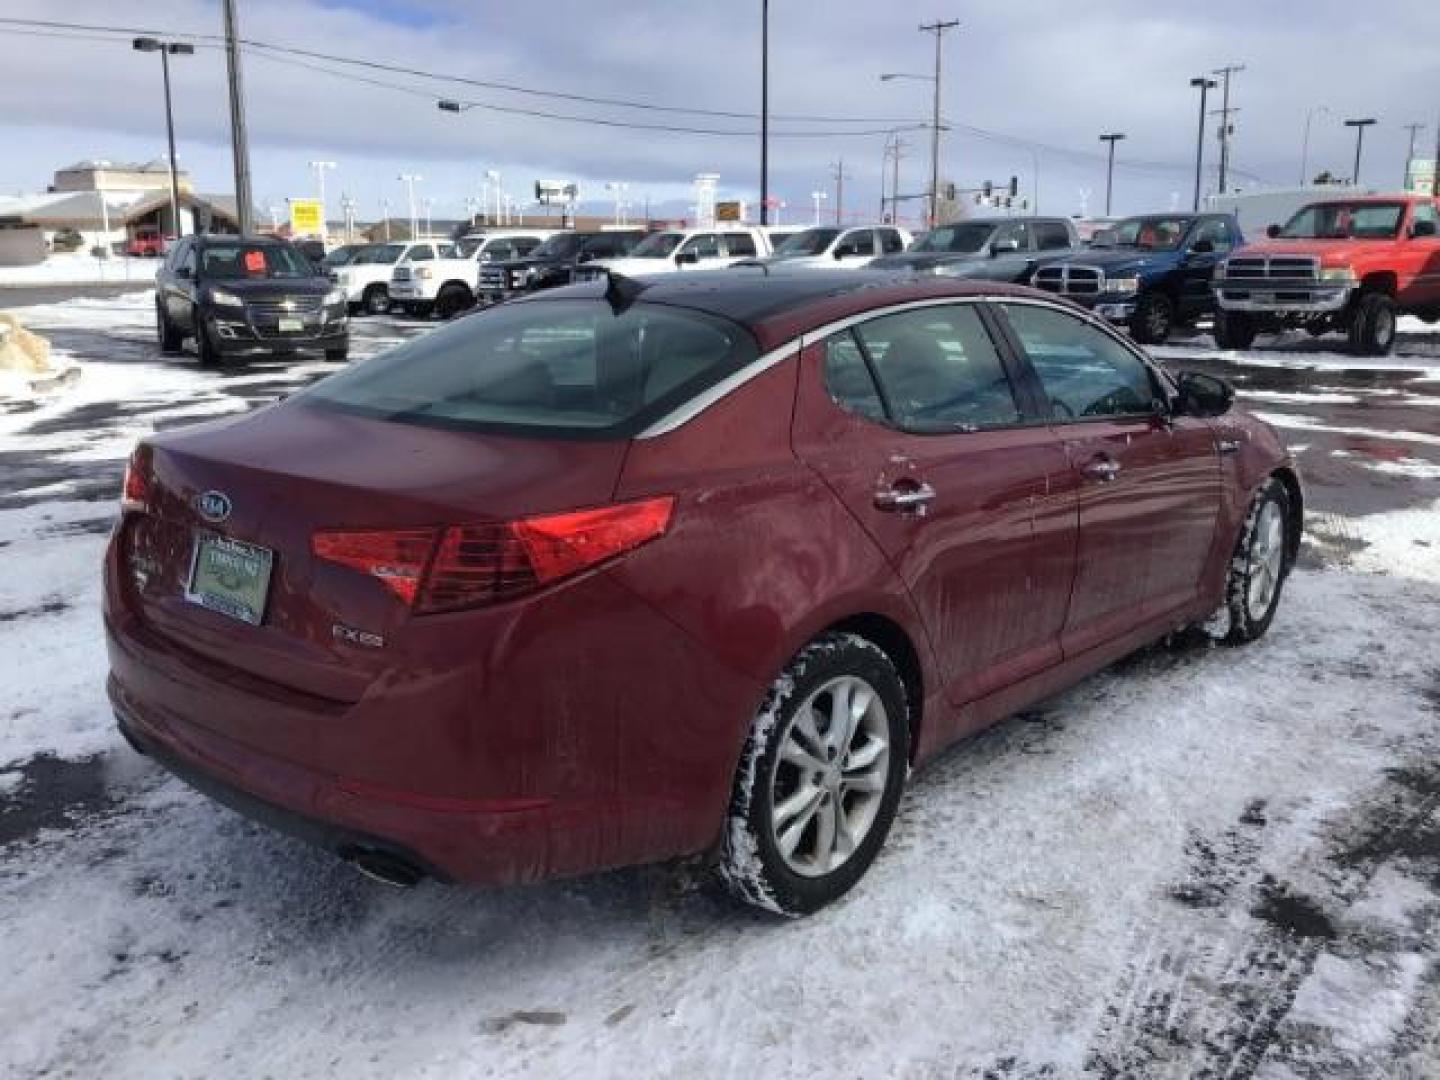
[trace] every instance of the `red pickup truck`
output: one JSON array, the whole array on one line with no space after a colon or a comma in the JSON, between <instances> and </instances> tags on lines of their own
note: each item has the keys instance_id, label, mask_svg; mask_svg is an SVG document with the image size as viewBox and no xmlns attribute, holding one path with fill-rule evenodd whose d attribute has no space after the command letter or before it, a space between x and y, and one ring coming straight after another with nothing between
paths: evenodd
<instances>
[{"instance_id":1,"label":"red pickup truck","mask_svg":"<svg viewBox=\"0 0 1440 1080\"><path fill-rule=\"evenodd\" d=\"M1412 314L1431 324L1440 319L1440 208L1432 196L1392 195L1327 200L1302 207L1284 227L1270 226L1268 240L1242 247L1217 266L1212 282L1217 304L1214 337L1220 348L1249 348L1257 333L1302 326L1317 335L1331 331L1346 332L1352 352L1374 356L1388 355L1394 345L1398 315Z\"/></svg>"},{"instance_id":2,"label":"red pickup truck","mask_svg":"<svg viewBox=\"0 0 1440 1080\"><path fill-rule=\"evenodd\" d=\"M165 253L167 238L163 237L159 231L148 229L139 229L130 238L126 246L126 255L133 257L159 257Z\"/></svg>"}]
</instances>

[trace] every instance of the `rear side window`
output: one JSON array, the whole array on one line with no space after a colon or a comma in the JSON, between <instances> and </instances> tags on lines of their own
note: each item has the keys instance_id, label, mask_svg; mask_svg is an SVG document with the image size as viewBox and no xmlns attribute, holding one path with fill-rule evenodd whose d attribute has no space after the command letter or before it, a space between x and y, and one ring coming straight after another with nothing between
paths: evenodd
<instances>
[{"instance_id":1,"label":"rear side window","mask_svg":"<svg viewBox=\"0 0 1440 1080\"><path fill-rule=\"evenodd\" d=\"M1149 414L1159 394L1147 366L1121 343L1069 313L1035 305L1007 304L1003 309L1042 385L1054 418L1063 420Z\"/></svg>"},{"instance_id":2,"label":"rear side window","mask_svg":"<svg viewBox=\"0 0 1440 1080\"><path fill-rule=\"evenodd\" d=\"M880 238L882 252L886 254L897 253L904 250L904 240L896 230L886 228L877 231Z\"/></svg>"},{"instance_id":3,"label":"rear side window","mask_svg":"<svg viewBox=\"0 0 1440 1080\"><path fill-rule=\"evenodd\" d=\"M833 401L842 408L870 420L883 423L888 417L860 347L850 331L832 336L825 344L824 375L825 386Z\"/></svg>"},{"instance_id":4,"label":"rear side window","mask_svg":"<svg viewBox=\"0 0 1440 1080\"><path fill-rule=\"evenodd\" d=\"M1036 248L1040 250L1047 250L1064 249L1070 247L1069 233L1064 224L1057 222L1040 221L1033 224L1033 233Z\"/></svg>"},{"instance_id":5,"label":"rear side window","mask_svg":"<svg viewBox=\"0 0 1440 1080\"><path fill-rule=\"evenodd\" d=\"M874 235L870 230L856 230L844 236L836 247L836 254L856 256L870 256L875 254Z\"/></svg>"},{"instance_id":6,"label":"rear side window","mask_svg":"<svg viewBox=\"0 0 1440 1080\"><path fill-rule=\"evenodd\" d=\"M731 233L726 235L725 240L728 252L731 257L753 256L757 254L754 239L747 233Z\"/></svg>"},{"instance_id":7,"label":"rear side window","mask_svg":"<svg viewBox=\"0 0 1440 1080\"><path fill-rule=\"evenodd\" d=\"M427 245L419 245L410 249L406 257L406 261L413 262L429 261L433 260L434 256L432 249Z\"/></svg>"},{"instance_id":8,"label":"rear side window","mask_svg":"<svg viewBox=\"0 0 1440 1080\"><path fill-rule=\"evenodd\" d=\"M626 437L756 358L755 340L739 325L700 313L640 303L616 314L607 302L598 300L551 300L505 305L458 321L322 381L294 399L306 405L343 410L390 421L514 434L582 438Z\"/></svg>"},{"instance_id":9,"label":"rear side window","mask_svg":"<svg viewBox=\"0 0 1440 1080\"><path fill-rule=\"evenodd\" d=\"M919 309L877 318L856 327L857 338L869 356L892 420L906 430L922 433L969 431L1019 423L1022 417L998 351L973 305L955 305Z\"/></svg>"}]
</instances>

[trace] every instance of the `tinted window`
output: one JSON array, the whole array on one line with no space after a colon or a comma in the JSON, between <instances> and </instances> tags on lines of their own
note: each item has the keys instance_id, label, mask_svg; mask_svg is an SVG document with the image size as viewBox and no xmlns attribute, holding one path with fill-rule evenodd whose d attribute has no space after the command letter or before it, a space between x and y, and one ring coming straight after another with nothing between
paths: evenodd
<instances>
[{"instance_id":1,"label":"tinted window","mask_svg":"<svg viewBox=\"0 0 1440 1080\"><path fill-rule=\"evenodd\" d=\"M1416 202L1413 209L1412 231L1414 223L1424 221L1440 224L1440 216L1437 212L1435 204L1428 202Z\"/></svg>"},{"instance_id":2,"label":"tinted window","mask_svg":"<svg viewBox=\"0 0 1440 1080\"><path fill-rule=\"evenodd\" d=\"M948 251L966 253L979 252L996 228L992 222L967 222L954 225L938 227L926 233L911 248L915 251Z\"/></svg>"},{"instance_id":3,"label":"tinted window","mask_svg":"<svg viewBox=\"0 0 1440 1080\"><path fill-rule=\"evenodd\" d=\"M515 258L520 253L515 243L508 240L497 240L486 244L480 256L481 261L505 261Z\"/></svg>"},{"instance_id":4,"label":"tinted window","mask_svg":"<svg viewBox=\"0 0 1440 1080\"><path fill-rule=\"evenodd\" d=\"M433 251L429 245L417 245L409 250L406 256L406 261L411 262L433 261L434 255Z\"/></svg>"},{"instance_id":5,"label":"tinted window","mask_svg":"<svg viewBox=\"0 0 1440 1080\"><path fill-rule=\"evenodd\" d=\"M875 255L873 231L868 230L856 230L846 234L837 247L837 252L853 256L871 256Z\"/></svg>"},{"instance_id":6,"label":"tinted window","mask_svg":"<svg viewBox=\"0 0 1440 1080\"><path fill-rule=\"evenodd\" d=\"M1013 241L1021 251L1029 248L1029 229L1025 223L1017 222L1012 222L1001 226L996 230L992 246L993 247L1007 241Z\"/></svg>"},{"instance_id":7,"label":"tinted window","mask_svg":"<svg viewBox=\"0 0 1440 1080\"><path fill-rule=\"evenodd\" d=\"M1315 203L1298 211L1283 228L1281 237L1308 239L1389 238L1397 235L1404 212L1404 203Z\"/></svg>"},{"instance_id":8,"label":"tinted window","mask_svg":"<svg viewBox=\"0 0 1440 1080\"><path fill-rule=\"evenodd\" d=\"M512 241L512 247L517 257L521 257L531 254L542 242L537 238L521 238Z\"/></svg>"},{"instance_id":9,"label":"tinted window","mask_svg":"<svg viewBox=\"0 0 1440 1080\"><path fill-rule=\"evenodd\" d=\"M301 278L313 276L315 272L313 265L291 246L283 244L220 244L210 243L203 249L201 276L207 279L282 278Z\"/></svg>"},{"instance_id":10,"label":"tinted window","mask_svg":"<svg viewBox=\"0 0 1440 1080\"><path fill-rule=\"evenodd\" d=\"M775 250L776 254L800 256L822 254L826 250L839 234L839 229L824 227L816 227L799 232L786 237Z\"/></svg>"},{"instance_id":11,"label":"tinted window","mask_svg":"<svg viewBox=\"0 0 1440 1080\"><path fill-rule=\"evenodd\" d=\"M603 301L559 300L501 306L446 326L315 384L295 399L312 406L335 408L397 422L551 435L624 437L756 357L754 342L738 325L697 313L638 303L617 314Z\"/></svg>"},{"instance_id":12,"label":"tinted window","mask_svg":"<svg viewBox=\"0 0 1440 1080\"><path fill-rule=\"evenodd\" d=\"M1037 222L1032 225L1036 248L1040 250L1047 250L1064 249L1070 247L1070 240L1069 233L1064 224L1059 222Z\"/></svg>"},{"instance_id":13,"label":"tinted window","mask_svg":"<svg viewBox=\"0 0 1440 1080\"><path fill-rule=\"evenodd\" d=\"M733 257L748 256L753 256L757 254L753 236L743 233L730 233L725 236L726 245L729 255Z\"/></svg>"},{"instance_id":14,"label":"tinted window","mask_svg":"<svg viewBox=\"0 0 1440 1080\"><path fill-rule=\"evenodd\" d=\"M715 234L701 234L693 237L679 248L681 252L695 255L700 258L711 258L720 256L719 239Z\"/></svg>"},{"instance_id":15,"label":"tinted window","mask_svg":"<svg viewBox=\"0 0 1440 1080\"><path fill-rule=\"evenodd\" d=\"M847 332L833 336L827 340L825 348L824 377L826 388L833 400L846 410L874 421L885 421L885 410L863 355L852 334Z\"/></svg>"},{"instance_id":16,"label":"tinted window","mask_svg":"<svg viewBox=\"0 0 1440 1080\"><path fill-rule=\"evenodd\" d=\"M904 250L904 241L898 232L893 229L883 229L879 231L882 252L887 254L900 252Z\"/></svg>"},{"instance_id":17,"label":"tinted window","mask_svg":"<svg viewBox=\"0 0 1440 1080\"><path fill-rule=\"evenodd\" d=\"M1188 230L1193 219L1189 216L1151 217L1127 219L1113 227L1108 245L1118 247L1135 247L1145 250L1173 250L1178 246Z\"/></svg>"},{"instance_id":18,"label":"tinted window","mask_svg":"<svg viewBox=\"0 0 1440 1080\"><path fill-rule=\"evenodd\" d=\"M1207 240L1212 244L1215 251L1228 251L1233 245L1230 229L1227 222L1222 219L1209 219L1197 226L1191 245L1195 244L1203 240Z\"/></svg>"},{"instance_id":19,"label":"tinted window","mask_svg":"<svg viewBox=\"0 0 1440 1080\"><path fill-rule=\"evenodd\" d=\"M908 430L926 432L953 432L1013 424L1021 419L1009 380L994 345L973 305L958 305L915 310L877 318L857 327L857 336L869 354L894 421Z\"/></svg>"},{"instance_id":20,"label":"tinted window","mask_svg":"<svg viewBox=\"0 0 1440 1080\"><path fill-rule=\"evenodd\" d=\"M1157 393L1148 368L1130 350L1108 335L1073 316L1044 306L1004 305L1007 316L1041 382L1045 394L1051 404L1053 417L1061 419L1150 413Z\"/></svg>"},{"instance_id":21,"label":"tinted window","mask_svg":"<svg viewBox=\"0 0 1440 1080\"><path fill-rule=\"evenodd\" d=\"M613 257L623 254L624 246L621 238L605 234L597 234L587 241L584 249L591 255L598 258Z\"/></svg>"}]
</instances>

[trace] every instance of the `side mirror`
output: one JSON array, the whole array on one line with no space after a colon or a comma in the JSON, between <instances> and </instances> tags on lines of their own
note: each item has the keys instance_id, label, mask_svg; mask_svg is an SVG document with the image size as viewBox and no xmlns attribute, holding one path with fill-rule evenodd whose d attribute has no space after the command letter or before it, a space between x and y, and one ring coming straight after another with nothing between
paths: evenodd
<instances>
[{"instance_id":1,"label":"side mirror","mask_svg":"<svg viewBox=\"0 0 1440 1080\"><path fill-rule=\"evenodd\" d=\"M694 251L683 251L678 253L674 256L674 260L677 265L697 264L699 260L698 253Z\"/></svg>"},{"instance_id":2,"label":"side mirror","mask_svg":"<svg viewBox=\"0 0 1440 1080\"><path fill-rule=\"evenodd\" d=\"M1271 224L1266 229L1266 236L1272 239L1279 237L1282 230L1278 224Z\"/></svg>"},{"instance_id":3,"label":"side mirror","mask_svg":"<svg viewBox=\"0 0 1440 1080\"><path fill-rule=\"evenodd\" d=\"M1411 234L1412 238L1433 237L1437 235L1437 223L1433 220L1418 220L1413 223Z\"/></svg>"},{"instance_id":4,"label":"side mirror","mask_svg":"<svg viewBox=\"0 0 1440 1080\"><path fill-rule=\"evenodd\" d=\"M845 257L850 256L855 254L855 250L851 247L847 245L838 247L833 251L833 255L834 259L839 260Z\"/></svg>"},{"instance_id":5,"label":"side mirror","mask_svg":"<svg viewBox=\"0 0 1440 1080\"><path fill-rule=\"evenodd\" d=\"M1017 252L1019 249L1019 242L1013 239L997 240L991 246L991 257L995 257L1001 254Z\"/></svg>"},{"instance_id":6,"label":"side mirror","mask_svg":"<svg viewBox=\"0 0 1440 1080\"><path fill-rule=\"evenodd\" d=\"M1179 415L1201 418L1218 417L1230 411L1234 398L1234 389L1227 381L1214 376L1197 372L1182 372L1177 379L1178 395L1175 402L1175 413Z\"/></svg>"},{"instance_id":7,"label":"side mirror","mask_svg":"<svg viewBox=\"0 0 1440 1080\"><path fill-rule=\"evenodd\" d=\"M1215 246L1212 240L1206 239L1199 239L1190 248L1192 254L1208 254L1215 252Z\"/></svg>"}]
</instances>

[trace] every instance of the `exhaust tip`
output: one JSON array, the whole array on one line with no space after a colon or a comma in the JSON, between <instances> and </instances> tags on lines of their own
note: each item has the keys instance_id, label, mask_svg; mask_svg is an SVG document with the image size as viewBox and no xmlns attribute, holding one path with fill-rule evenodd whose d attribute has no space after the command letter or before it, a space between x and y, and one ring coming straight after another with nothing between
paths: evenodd
<instances>
[{"instance_id":1,"label":"exhaust tip","mask_svg":"<svg viewBox=\"0 0 1440 1080\"><path fill-rule=\"evenodd\" d=\"M362 874L375 881L398 888L412 888L427 876L421 868L403 857L393 853L372 848L350 847L340 852L342 858Z\"/></svg>"}]
</instances>

